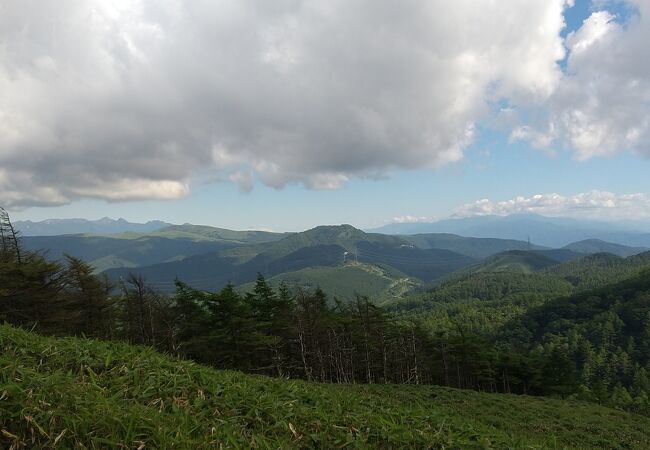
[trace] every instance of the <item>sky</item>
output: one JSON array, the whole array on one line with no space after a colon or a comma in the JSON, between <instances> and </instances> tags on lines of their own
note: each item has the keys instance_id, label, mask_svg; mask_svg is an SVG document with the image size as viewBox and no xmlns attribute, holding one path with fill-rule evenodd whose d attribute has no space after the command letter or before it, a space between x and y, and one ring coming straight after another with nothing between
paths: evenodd
<instances>
[{"instance_id":1,"label":"sky","mask_svg":"<svg viewBox=\"0 0 650 450\"><path fill-rule=\"evenodd\" d=\"M563 0L354 1L174 0L6 0L0 3L0 204L17 220L80 217L94 219L106 216L140 222L156 219L237 229L301 230L321 224L348 223L368 229L391 222L436 220L443 217L530 212L559 216L650 220L650 45L650 0L609 1Z\"/></svg>"}]
</instances>

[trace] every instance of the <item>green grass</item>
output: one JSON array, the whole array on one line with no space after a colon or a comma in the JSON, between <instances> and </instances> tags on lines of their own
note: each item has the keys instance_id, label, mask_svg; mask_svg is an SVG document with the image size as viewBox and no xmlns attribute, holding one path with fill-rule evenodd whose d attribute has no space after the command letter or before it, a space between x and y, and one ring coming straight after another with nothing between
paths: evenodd
<instances>
[{"instance_id":1,"label":"green grass","mask_svg":"<svg viewBox=\"0 0 650 450\"><path fill-rule=\"evenodd\" d=\"M74 338L45 338L5 325L0 327L0 448L139 448L143 449L258 448L475 448L479 449L524 448L650 448L650 419L584 403L518 396L487 394L434 387L410 386L327 385L246 375L236 372L220 371L161 355L150 349Z\"/></svg>"}]
</instances>

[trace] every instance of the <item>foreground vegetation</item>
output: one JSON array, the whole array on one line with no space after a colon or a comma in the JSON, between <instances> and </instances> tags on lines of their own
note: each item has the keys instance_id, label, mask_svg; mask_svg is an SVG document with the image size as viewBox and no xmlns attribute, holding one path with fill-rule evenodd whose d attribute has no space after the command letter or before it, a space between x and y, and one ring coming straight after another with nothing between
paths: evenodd
<instances>
[{"instance_id":1,"label":"foreground vegetation","mask_svg":"<svg viewBox=\"0 0 650 450\"><path fill-rule=\"evenodd\" d=\"M13 448L428 448L605 448L643 449L650 447L650 419L586 403L500 394L490 394L427 386L361 385L331 385L269 378L213 369L163 356L149 348L77 338L43 337L5 325L0 327L0 447Z\"/></svg>"}]
</instances>

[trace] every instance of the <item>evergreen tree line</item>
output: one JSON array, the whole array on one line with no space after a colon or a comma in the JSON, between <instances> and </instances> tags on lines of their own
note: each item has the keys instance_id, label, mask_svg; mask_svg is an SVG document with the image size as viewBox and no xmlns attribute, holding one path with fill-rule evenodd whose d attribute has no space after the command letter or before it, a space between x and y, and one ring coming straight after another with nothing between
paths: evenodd
<instances>
[{"instance_id":1,"label":"evergreen tree line","mask_svg":"<svg viewBox=\"0 0 650 450\"><path fill-rule=\"evenodd\" d=\"M388 383L433 384L485 391L539 395L576 396L649 414L648 347L650 336L650 316L647 295L637 297L633 310L606 311L595 320L581 324L579 315L561 314L562 307L535 310L530 321L511 321L496 334L473 330L460 320L438 326L414 316L389 314L361 295L348 304L329 298L321 289L290 291L285 284L274 290L260 274L251 293L241 294L231 284L216 293L197 290L177 280L176 294L167 297L150 288L142 278L132 275L116 284L95 274L89 264L68 255L63 263L48 261L44 254L24 251L4 209L0 216L0 320L46 334L84 336L153 346L162 351L222 368L275 376L336 383ZM635 326L632 340L626 329L627 323ZM588 312L596 306L592 304L583 309Z\"/></svg>"}]
</instances>

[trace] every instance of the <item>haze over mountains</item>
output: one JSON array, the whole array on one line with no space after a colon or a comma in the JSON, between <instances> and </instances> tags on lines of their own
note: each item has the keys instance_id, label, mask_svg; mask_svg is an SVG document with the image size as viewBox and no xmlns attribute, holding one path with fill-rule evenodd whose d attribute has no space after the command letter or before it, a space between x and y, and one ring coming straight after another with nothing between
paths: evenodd
<instances>
[{"instance_id":1,"label":"haze over mountains","mask_svg":"<svg viewBox=\"0 0 650 450\"><path fill-rule=\"evenodd\" d=\"M505 216L476 216L464 218L453 218L432 222L396 223L389 224L369 231L390 234L451 233L472 237L529 240L535 244L551 247L562 247L577 241L592 239L598 239L618 244L635 247L650 247L650 223L636 221L632 222L609 222L590 220L583 220L561 217L550 217L534 214L514 214Z\"/></svg>"},{"instance_id":2,"label":"haze over mountains","mask_svg":"<svg viewBox=\"0 0 650 450\"><path fill-rule=\"evenodd\" d=\"M14 222L15 227L20 230L23 236L47 236L86 233L102 233L143 232L151 232L172 225L163 221L155 220L144 223L133 223L121 218L116 220L106 217L96 220L90 220L77 218L71 219L50 219L42 221L18 221Z\"/></svg>"}]
</instances>

